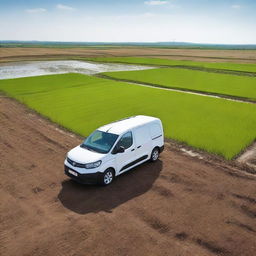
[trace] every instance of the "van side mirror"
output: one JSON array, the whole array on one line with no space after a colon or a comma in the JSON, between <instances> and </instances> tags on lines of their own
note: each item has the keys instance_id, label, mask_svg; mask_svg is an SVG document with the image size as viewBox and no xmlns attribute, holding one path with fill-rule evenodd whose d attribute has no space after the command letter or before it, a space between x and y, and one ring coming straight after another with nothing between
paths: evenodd
<instances>
[{"instance_id":1,"label":"van side mirror","mask_svg":"<svg viewBox=\"0 0 256 256\"><path fill-rule=\"evenodd\" d=\"M122 146L119 147L113 150L113 154L121 153L125 152L125 148Z\"/></svg>"},{"instance_id":2,"label":"van side mirror","mask_svg":"<svg viewBox=\"0 0 256 256\"><path fill-rule=\"evenodd\" d=\"M125 152L125 148L122 146L120 146L118 150L118 153L122 153Z\"/></svg>"}]
</instances>

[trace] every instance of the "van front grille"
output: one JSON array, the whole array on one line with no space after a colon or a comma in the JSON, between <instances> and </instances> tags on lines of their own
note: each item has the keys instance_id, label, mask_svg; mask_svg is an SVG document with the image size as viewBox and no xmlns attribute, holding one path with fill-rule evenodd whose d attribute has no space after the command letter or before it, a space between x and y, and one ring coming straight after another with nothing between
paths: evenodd
<instances>
[{"instance_id":1,"label":"van front grille","mask_svg":"<svg viewBox=\"0 0 256 256\"><path fill-rule=\"evenodd\" d=\"M74 161L67 157L68 164L69 162L72 166L81 168L85 168L85 164L82 164Z\"/></svg>"}]
</instances>

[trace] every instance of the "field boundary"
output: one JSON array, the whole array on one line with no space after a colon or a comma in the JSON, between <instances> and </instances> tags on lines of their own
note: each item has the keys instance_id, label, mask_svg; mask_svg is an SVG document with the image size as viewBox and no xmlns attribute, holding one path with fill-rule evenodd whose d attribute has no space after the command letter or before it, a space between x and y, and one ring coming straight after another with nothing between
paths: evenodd
<instances>
[{"instance_id":1,"label":"field boundary","mask_svg":"<svg viewBox=\"0 0 256 256\"><path fill-rule=\"evenodd\" d=\"M249 150L256 141L253 141L249 146L244 149L236 156L235 156L230 160L225 159L224 157L190 145L185 142L183 142L170 138L164 137L165 149L166 151L170 151L170 149L185 155L191 158L195 158L199 161L207 163L213 166L219 167L224 169L231 168L236 171L241 171L246 174L255 177L256 173L256 169L252 166L246 162L242 162L238 161L239 157ZM0 99L11 101L21 106L25 106L26 112L37 117L39 122L44 121L52 128L71 137L75 138L82 141L86 138L86 137L52 120L47 116L43 114L28 106L28 105L21 101L8 95L4 92L0 90Z\"/></svg>"},{"instance_id":2,"label":"field boundary","mask_svg":"<svg viewBox=\"0 0 256 256\"><path fill-rule=\"evenodd\" d=\"M197 97L189 94L188 92L178 93L164 91L154 89L159 87L150 88L140 87L136 84L121 82L115 82L109 79L100 78L75 74L64 74L58 75L19 79L15 83L11 80L1 83L1 87L8 95L16 98L22 102L56 122L79 134L88 135L92 129L101 125L98 119L91 121L84 127L83 123L78 122L73 125L70 121L86 117L90 118L96 110L105 122L115 119L134 114L141 114L156 115L163 119L168 128L166 132L166 138L175 138L197 148L220 155L227 159L232 159L252 141L255 137L255 130L254 126L255 120L255 105L229 102L219 99L201 97ZM111 100L116 107L107 109L114 112L107 116L100 103L107 101L105 99ZM152 96L158 104L166 104L164 108L152 111ZM85 86L82 90L74 88L70 90L70 85L83 82ZM198 130L202 125L209 126L209 130L199 135ZM172 116L166 114L166 109L172 106L174 111ZM43 94L40 93L42 89L53 90L53 94L49 93ZM171 122L177 122L173 134L171 131ZM74 97L78 100L70 105L69 101L70 97ZM241 118L242 122L237 122L237 113L241 113ZM93 96L95 91L100 93L96 100ZM120 98L116 96L122 93L123 99L120 106ZM223 115L223 113L232 113L231 117ZM40 95L29 95L33 92L38 92ZM180 102L184 103L182 109L178 105ZM118 109L122 105L121 113L117 113ZM52 106L57 107L55 112L52 111ZM84 100L84 94L88 96L86 102ZM145 100L141 101L143 95L146 95ZM192 106L196 108L200 113L193 110ZM35 82L39 87L34 89ZM64 91L55 92L58 88ZM190 114L188 119L185 110ZM227 140L227 146L222 142ZM19 87L25 85L24 90ZM88 106L94 108L88 110ZM197 120L196 124L191 120ZM212 116L207 117L210 112ZM135 91L130 91L132 87ZM67 110L63 112L63 107ZM213 120L215 122L209 125ZM201 108L205 103L205 107Z\"/></svg>"},{"instance_id":3,"label":"field boundary","mask_svg":"<svg viewBox=\"0 0 256 256\"><path fill-rule=\"evenodd\" d=\"M145 66L149 66L159 68L177 68L184 69L195 70L204 72L215 73L228 74L232 75L243 76L256 77L256 72L244 71L234 70L224 69L210 68L197 66L187 65L165 65L161 64L161 65L156 64L138 63L130 62L114 61L103 61L91 60L90 58L86 59L82 58L81 60L80 58L76 60L79 60L91 62L102 63L114 63L132 65Z\"/></svg>"},{"instance_id":4,"label":"field boundary","mask_svg":"<svg viewBox=\"0 0 256 256\"><path fill-rule=\"evenodd\" d=\"M166 138L164 138L165 144L166 147L167 145L167 150L171 149L182 153L191 157L192 158L196 158L209 164L220 167L228 166L234 168L240 169L248 174L252 174L254 176L256 175L256 171L255 166L251 165L248 161L239 161L239 157L251 149L252 147L256 142L255 140L237 155L235 156L230 160L228 160L221 156L213 153L208 152L208 151L191 146L184 142L178 141L174 139Z\"/></svg>"},{"instance_id":5,"label":"field boundary","mask_svg":"<svg viewBox=\"0 0 256 256\"><path fill-rule=\"evenodd\" d=\"M184 93L194 94L197 95L209 97L219 98L227 100L239 102L252 104L256 104L256 101L248 98L241 97L223 94L207 92L198 90L194 90L190 89L175 87L169 87L152 83L136 81L136 80L123 79L111 77L105 74L100 73L92 75L101 78L108 79L121 82L125 82L135 84L140 86L144 86L148 87L155 88L172 91Z\"/></svg>"},{"instance_id":6,"label":"field boundary","mask_svg":"<svg viewBox=\"0 0 256 256\"><path fill-rule=\"evenodd\" d=\"M165 56L172 57L180 57L195 58L212 59L217 59L224 60L222 59L233 60L242 60L255 61L256 63L256 59L245 58L231 57L226 57L212 56L208 56L192 55L184 55L176 54L178 55L172 54L164 54L158 55L160 54L153 54L147 55L143 54L145 55L138 55L133 57L139 57L137 56L144 57L148 57L152 56L161 58L160 57L162 56L167 57ZM126 57L124 56L119 56L122 57ZM230 62L233 63L235 62Z\"/></svg>"}]
</instances>

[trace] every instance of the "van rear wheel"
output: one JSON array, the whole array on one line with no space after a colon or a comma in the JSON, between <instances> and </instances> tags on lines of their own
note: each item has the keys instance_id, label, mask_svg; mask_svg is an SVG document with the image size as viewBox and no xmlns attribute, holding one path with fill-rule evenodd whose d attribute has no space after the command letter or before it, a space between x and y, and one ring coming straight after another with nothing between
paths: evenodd
<instances>
[{"instance_id":1,"label":"van rear wheel","mask_svg":"<svg viewBox=\"0 0 256 256\"><path fill-rule=\"evenodd\" d=\"M158 148L157 147L152 150L150 161L151 160L153 162L157 161L159 157L160 152Z\"/></svg>"},{"instance_id":2,"label":"van rear wheel","mask_svg":"<svg viewBox=\"0 0 256 256\"><path fill-rule=\"evenodd\" d=\"M113 170L109 168L109 169L106 170L103 174L100 181L100 184L106 186L112 183L112 182L114 178L114 172Z\"/></svg>"}]
</instances>

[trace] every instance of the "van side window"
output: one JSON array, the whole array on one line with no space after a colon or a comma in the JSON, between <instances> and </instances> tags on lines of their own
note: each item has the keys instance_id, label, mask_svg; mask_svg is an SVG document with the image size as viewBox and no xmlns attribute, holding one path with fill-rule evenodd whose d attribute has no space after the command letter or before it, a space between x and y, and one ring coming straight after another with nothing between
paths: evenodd
<instances>
[{"instance_id":1,"label":"van side window","mask_svg":"<svg viewBox=\"0 0 256 256\"><path fill-rule=\"evenodd\" d=\"M132 146L133 142L132 133L130 132L125 133L122 137L121 137L116 146L117 147L123 146L126 149Z\"/></svg>"}]
</instances>

